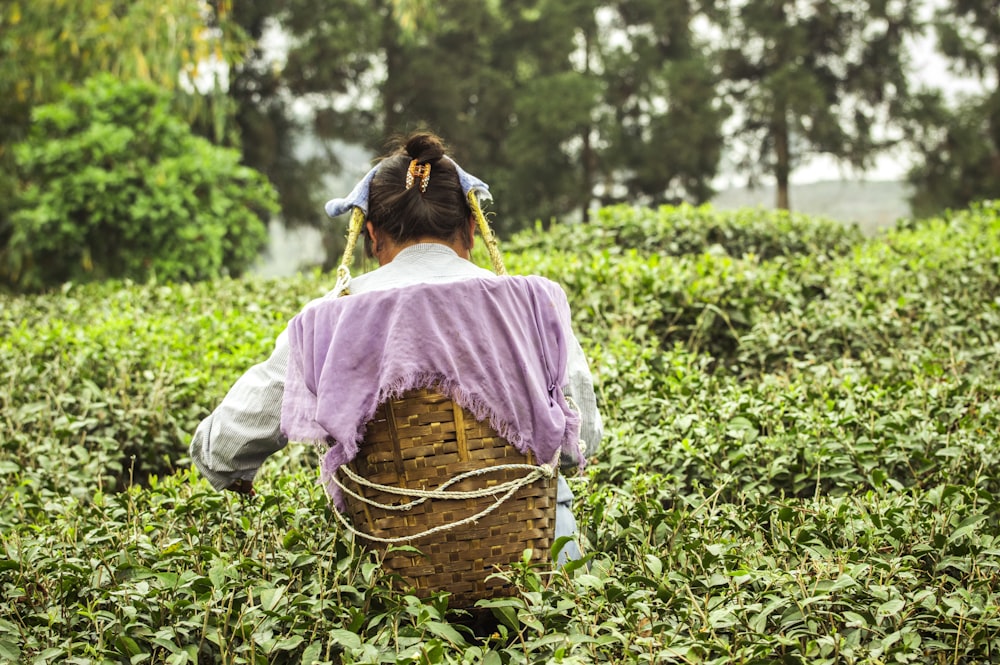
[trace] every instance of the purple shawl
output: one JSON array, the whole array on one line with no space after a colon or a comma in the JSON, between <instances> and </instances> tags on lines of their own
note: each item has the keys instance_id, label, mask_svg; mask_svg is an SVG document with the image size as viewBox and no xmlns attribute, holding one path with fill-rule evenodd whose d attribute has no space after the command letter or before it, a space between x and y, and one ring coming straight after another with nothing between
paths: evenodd
<instances>
[{"instance_id":1,"label":"purple shawl","mask_svg":"<svg viewBox=\"0 0 1000 665\"><path fill-rule=\"evenodd\" d=\"M322 479L330 495L339 503L339 492L331 479L338 468L355 458L367 424L380 404L413 389L434 387L492 427L523 454L530 451L543 463L553 463L561 450L576 458L580 417L570 409L561 389L567 383L567 356L570 315L565 292L552 281L536 276L503 276L429 285L423 284L323 300L303 310L287 327L290 350L281 414L281 430L291 441L331 443L322 461Z\"/></svg>"}]
</instances>

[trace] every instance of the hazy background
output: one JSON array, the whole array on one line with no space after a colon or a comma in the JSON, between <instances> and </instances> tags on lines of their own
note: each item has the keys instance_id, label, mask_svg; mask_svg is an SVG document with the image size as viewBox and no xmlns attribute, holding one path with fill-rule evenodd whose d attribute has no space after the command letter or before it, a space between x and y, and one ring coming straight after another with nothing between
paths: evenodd
<instances>
[{"instance_id":1,"label":"hazy background","mask_svg":"<svg viewBox=\"0 0 1000 665\"><path fill-rule=\"evenodd\" d=\"M869 236L911 214L909 199L913 189L904 179L913 159L904 149L879 154L870 169L863 173L855 173L833 158L814 156L795 168L791 174L790 207L793 211L826 217L849 224L856 224ZM320 231L315 228L286 228L279 219L269 225L270 243L253 272L267 277L293 274L299 266L317 264L325 258ZM983 89L983 81L956 74L936 49L933 34L928 34L910 43L911 80L914 87L941 90L946 97L953 100L965 94L980 94ZM724 154L719 174L713 183L718 193L710 202L717 209L756 208L773 209L777 200L773 176L762 174L756 186L748 187L746 178ZM373 155L360 147L340 144L337 149L343 171L326 178L330 198L345 195L370 167ZM288 48L288 39L279 29L267 30L262 42L270 60L284 63ZM947 5L946 0L932 0L923 7L927 15ZM346 218L327 221L320 210L321 225L327 224L346 228ZM482 177L489 181L490 173L481 173ZM498 191L495 196L502 197L505 193ZM308 145L301 148L307 154Z\"/></svg>"}]
</instances>

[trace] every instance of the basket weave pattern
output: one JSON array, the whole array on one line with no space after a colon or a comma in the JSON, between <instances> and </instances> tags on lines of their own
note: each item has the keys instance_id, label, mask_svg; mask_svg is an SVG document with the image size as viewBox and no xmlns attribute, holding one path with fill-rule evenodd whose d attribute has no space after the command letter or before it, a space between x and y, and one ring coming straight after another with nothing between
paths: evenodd
<instances>
[{"instance_id":1,"label":"basket weave pattern","mask_svg":"<svg viewBox=\"0 0 1000 665\"><path fill-rule=\"evenodd\" d=\"M363 444L350 469L371 483L431 491L460 473L503 464L533 464L531 457L517 451L487 423L481 422L447 397L433 390L415 390L382 405L368 424ZM524 550L530 548L536 561L548 557L554 530L557 482L554 477L539 479L521 488L497 509L477 521L407 542L421 551L424 557L388 553L382 565L401 576L408 590L423 598L438 589L451 592L450 606L469 608L479 599L510 594L514 591L498 579L485 579L498 568L519 560ZM492 495L474 499L431 499L406 511L394 511L373 506L345 494L346 513L360 532L384 538L414 535L441 524L452 524L482 511L500 498ZM525 477L525 470L494 470L451 485L447 491L472 491ZM411 499L357 485L342 475L339 479L347 488L381 505L398 505ZM370 548L385 548L381 543L364 541Z\"/></svg>"}]
</instances>

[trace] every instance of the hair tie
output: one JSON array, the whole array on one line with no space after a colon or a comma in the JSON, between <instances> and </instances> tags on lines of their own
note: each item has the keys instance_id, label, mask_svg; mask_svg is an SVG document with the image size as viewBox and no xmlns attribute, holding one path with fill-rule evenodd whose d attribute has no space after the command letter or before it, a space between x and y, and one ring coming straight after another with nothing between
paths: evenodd
<instances>
[{"instance_id":1,"label":"hair tie","mask_svg":"<svg viewBox=\"0 0 1000 665\"><path fill-rule=\"evenodd\" d=\"M410 163L407 172L405 183L405 189L408 190L414 185L415 179L420 179L420 188L421 194L425 192L429 183L429 179L431 170L431 166L429 163L421 165L418 164L418 160L414 159Z\"/></svg>"}]
</instances>

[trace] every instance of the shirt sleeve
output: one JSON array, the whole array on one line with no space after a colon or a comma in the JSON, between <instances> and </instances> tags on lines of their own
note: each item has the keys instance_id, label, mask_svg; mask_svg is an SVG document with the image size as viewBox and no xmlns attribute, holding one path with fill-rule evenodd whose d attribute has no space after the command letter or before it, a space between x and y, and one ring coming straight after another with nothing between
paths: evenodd
<instances>
[{"instance_id":1,"label":"shirt sleeve","mask_svg":"<svg viewBox=\"0 0 1000 665\"><path fill-rule=\"evenodd\" d=\"M280 429L281 406L289 348L286 331L276 339L274 351L267 360L254 366L238 379L216 409L200 423L194 434L189 450L193 463L202 475L217 489L227 488L237 480L252 480L267 457L285 447L287 442Z\"/></svg>"},{"instance_id":2,"label":"shirt sleeve","mask_svg":"<svg viewBox=\"0 0 1000 665\"><path fill-rule=\"evenodd\" d=\"M564 394L572 400L580 416L580 438L584 445L585 453L588 458L597 454L603 434L603 422L598 410L592 375L585 355L576 335L569 334L568 339L567 384L564 388Z\"/></svg>"}]
</instances>

